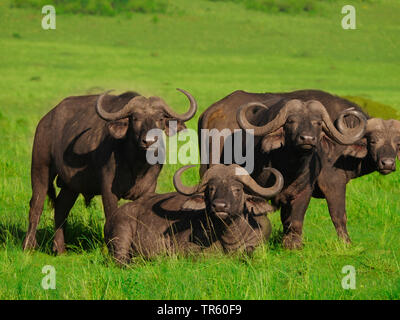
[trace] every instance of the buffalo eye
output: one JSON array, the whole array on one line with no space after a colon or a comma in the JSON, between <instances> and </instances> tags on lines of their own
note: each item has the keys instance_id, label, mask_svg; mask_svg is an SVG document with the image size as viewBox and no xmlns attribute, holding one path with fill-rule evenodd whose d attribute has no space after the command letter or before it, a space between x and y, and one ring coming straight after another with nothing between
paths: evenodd
<instances>
[{"instance_id":1,"label":"buffalo eye","mask_svg":"<svg viewBox=\"0 0 400 320\"><path fill-rule=\"evenodd\" d=\"M209 185L208 188L210 194L214 194L216 190L216 187L212 185Z\"/></svg>"},{"instance_id":2,"label":"buffalo eye","mask_svg":"<svg viewBox=\"0 0 400 320\"><path fill-rule=\"evenodd\" d=\"M236 195L236 196L240 194L242 190L242 188L238 187L233 187L235 186L231 187L231 189L234 195Z\"/></svg>"}]
</instances>

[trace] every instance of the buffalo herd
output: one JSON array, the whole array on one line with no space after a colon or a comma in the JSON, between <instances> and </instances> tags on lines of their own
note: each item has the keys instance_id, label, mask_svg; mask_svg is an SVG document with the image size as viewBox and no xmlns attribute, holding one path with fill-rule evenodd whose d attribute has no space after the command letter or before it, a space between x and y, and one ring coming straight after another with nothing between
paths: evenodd
<instances>
[{"instance_id":1,"label":"buffalo herd","mask_svg":"<svg viewBox=\"0 0 400 320\"><path fill-rule=\"evenodd\" d=\"M101 195L105 214L104 237L110 253L118 264L127 264L135 254L150 258L160 253L183 252L195 252L215 248L228 252L237 251L251 253L255 247L270 238L271 226L266 214L280 209L283 232L282 246L289 249L301 249L303 222L311 197L326 198L330 215L339 237L346 242L350 242L346 224L346 185L350 180L376 171L385 175L396 170L396 157L400 158L400 121L372 118L359 106L347 100L320 90L304 90L282 93L252 93L237 91L214 103L200 115L198 123L199 137L202 130L213 132L227 129L240 134L251 133L254 143L253 153L254 167L250 172L226 155L234 149L224 148L227 137L220 137L217 150L210 143L200 152L207 153L207 158L218 158L218 163L200 163L200 183L195 186L183 185L181 178L182 173L192 166L185 166L176 171L172 181L177 192L162 194L155 193L158 178L163 163L149 164L145 154L158 143L156 138L149 138L148 132L153 129L163 130L168 137L186 128L185 122L195 117L197 104L193 96L184 90L178 89L188 98L190 106L186 113L178 114L160 97L145 97L135 92L67 97L41 119L36 130L33 146L31 171L32 197L30 201L29 224L23 244L24 250L37 248L36 231L47 195L54 205L55 232L53 249L57 254L65 251L64 228L68 215L78 196L82 194L87 204L95 195ZM117 201L121 199L132 200L119 207ZM54 181L60 189L57 196ZM241 144L245 145L248 141L241 138Z\"/></svg>"}]
</instances>

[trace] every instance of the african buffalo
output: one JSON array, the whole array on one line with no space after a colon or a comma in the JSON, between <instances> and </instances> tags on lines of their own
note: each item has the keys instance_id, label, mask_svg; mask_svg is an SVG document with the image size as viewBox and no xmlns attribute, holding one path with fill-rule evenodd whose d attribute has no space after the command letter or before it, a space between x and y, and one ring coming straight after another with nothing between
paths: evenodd
<instances>
[{"instance_id":1,"label":"african buffalo","mask_svg":"<svg viewBox=\"0 0 400 320\"><path fill-rule=\"evenodd\" d=\"M161 253L186 252L195 252L212 247L221 248L227 252L239 250L244 250L248 253L270 236L271 226L265 213L272 211L272 207L265 200L277 194L283 186L283 178L277 170L269 168L266 170L274 175L276 181L272 187L265 188L258 185L243 168L237 165L216 165L206 171L199 185L190 187L183 185L180 178L183 171L194 166L184 166L174 174L174 184L178 193L156 194L150 194L120 207L106 223L104 231L105 239L111 253L116 261L121 264L127 263L133 255L141 255L145 257L151 257Z\"/></svg>"},{"instance_id":2,"label":"african buffalo","mask_svg":"<svg viewBox=\"0 0 400 320\"><path fill-rule=\"evenodd\" d=\"M185 128L184 122L189 120L195 115L197 108L196 100L188 92L179 89L190 100L190 108L186 113L181 115L175 112L159 97L145 97L133 92L127 92L117 96L105 94L70 97L66 98L40 120L36 130L33 147L31 172L32 196L30 203L29 226L23 245L24 250L37 247L36 232L46 195L55 203L55 233L53 250L59 253L65 251L63 227L69 213L79 194L84 195L87 205L95 195L101 195L107 220L118 205L118 200L122 198L134 200L147 192L154 192L158 176L162 167L161 164L149 165L146 160L146 152L156 140L146 141L147 132L154 128L165 130L168 135L174 134L170 121L177 121L174 126L178 131ZM56 177L60 192L56 197L53 181Z\"/></svg>"},{"instance_id":3,"label":"african buffalo","mask_svg":"<svg viewBox=\"0 0 400 320\"><path fill-rule=\"evenodd\" d=\"M321 155L321 164L322 168L313 192L313 196L319 198L325 198L327 202L331 218L337 232L338 236L347 242L351 242L348 234L346 225L347 221L345 201L346 195L346 185L352 179L377 171L382 174L385 175L396 170L396 155L400 160L400 121L396 120L385 120L378 118L371 118L357 105L347 100L319 90L302 90L293 92L287 94L289 98L310 99L315 99L322 102L330 115L332 119L336 119L344 110L353 109L363 113L368 120L364 137L352 145L345 146L338 144L331 140L327 141L328 145L327 152ZM357 120L351 116L344 119L342 130L348 130L354 126Z\"/></svg>"},{"instance_id":4,"label":"african buffalo","mask_svg":"<svg viewBox=\"0 0 400 320\"><path fill-rule=\"evenodd\" d=\"M267 185L270 176L262 171L264 167L274 167L282 173L285 181L285 185L280 194L273 199L273 203L281 208L281 218L284 229L283 245L288 248L296 248L301 246L301 235L304 216L314 189L314 185L321 169L321 161L319 155L328 151L329 141L344 145L350 145L362 138L364 134L366 121L363 115L355 110L344 110L337 119L337 128L344 128L344 118L351 115L358 119L358 124L351 130L338 130L322 103L314 99L297 99L293 97L286 97L282 94L260 94L237 91L215 103L200 116L199 123L199 129L216 129L221 130L225 128L232 130L239 128L254 130L255 141L254 160L255 166L251 176L261 185ZM204 164L200 174L207 168Z\"/></svg>"}]
</instances>

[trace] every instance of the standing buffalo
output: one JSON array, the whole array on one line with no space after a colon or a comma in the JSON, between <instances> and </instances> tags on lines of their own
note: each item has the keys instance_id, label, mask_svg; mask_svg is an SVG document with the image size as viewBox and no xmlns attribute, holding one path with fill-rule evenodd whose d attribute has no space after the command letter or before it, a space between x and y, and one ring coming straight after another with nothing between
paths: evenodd
<instances>
[{"instance_id":1,"label":"standing buffalo","mask_svg":"<svg viewBox=\"0 0 400 320\"><path fill-rule=\"evenodd\" d=\"M274 167L282 173L285 181L285 185L280 194L273 199L274 204L281 207L281 218L284 229L284 236L283 243L286 248L299 248L302 242L301 238L304 216L314 189L314 186L321 169L320 155L329 151L330 141L343 145L351 145L364 136L366 122L364 116L356 110L344 110L337 119L337 127L322 103L314 99L300 99L282 94L258 94L236 91L213 105L202 114L199 120L199 129L216 129L221 130L225 128L232 130L239 128L254 130L255 139L254 162L255 166L252 176L259 184L266 185L271 177L262 170L266 167ZM344 118L348 116L354 116L358 121L358 125L351 130L337 130L345 128ZM204 164L201 173L205 170Z\"/></svg>"},{"instance_id":2,"label":"standing buffalo","mask_svg":"<svg viewBox=\"0 0 400 320\"><path fill-rule=\"evenodd\" d=\"M285 94L290 98L309 99L315 99L322 102L325 106L332 119L337 119L342 112L350 108L362 112L367 119L366 131L364 137L352 145L344 146L329 140L328 142L327 152L321 155L321 162L322 168L320 174L317 179L317 183L314 189L313 196L319 198L325 198L327 202L331 218L337 231L338 236L347 242L351 242L348 234L346 224L347 220L345 203L346 193L346 185L352 179L377 171L382 174L385 175L396 170L396 155L400 160L400 121L396 120L385 120L377 118L370 118L360 107L353 103L344 99L330 94L326 92L315 90L301 90ZM357 119L351 116L345 118L343 130L348 130L356 125Z\"/></svg>"},{"instance_id":3,"label":"standing buffalo","mask_svg":"<svg viewBox=\"0 0 400 320\"><path fill-rule=\"evenodd\" d=\"M101 195L107 221L118 205L118 200L122 198L134 200L147 192L155 192L157 178L162 168L161 164L151 165L146 162L146 151L156 140L146 141L146 135L149 130L155 128L165 130L168 135L176 133L170 128L170 121L177 121L176 127L178 131L185 128L184 122L195 116L197 108L196 100L187 92L179 89L190 100L190 108L184 115L177 114L159 97L146 98L134 92L129 92L116 96L106 94L71 97L65 99L41 119L37 127L33 145L31 175L32 189L32 197L30 202L29 225L23 245L24 250L37 247L36 231L47 193L55 206L55 233L53 250L59 253L65 251L63 227L69 212L81 192L88 204L95 195ZM53 182L56 177L60 192L56 197Z\"/></svg>"},{"instance_id":4,"label":"standing buffalo","mask_svg":"<svg viewBox=\"0 0 400 320\"><path fill-rule=\"evenodd\" d=\"M186 166L178 170L174 176L174 184L178 193L156 194L150 194L120 207L106 223L104 232L106 241L110 251L116 261L121 264L127 263L133 255L139 254L146 257L151 257L161 253L184 252L194 252L211 247L221 248L225 251L244 250L248 253L270 236L271 226L266 214L274 209L263 199L272 197L280 191L283 185L283 178L277 170L269 168L265 170L273 174L276 180L272 187L266 188L259 186L248 174L244 169L237 165L216 165L206 171L199 185L190 187L183 185L180 178L183 171L192 166Z\"/></svg>"}]
</instances>

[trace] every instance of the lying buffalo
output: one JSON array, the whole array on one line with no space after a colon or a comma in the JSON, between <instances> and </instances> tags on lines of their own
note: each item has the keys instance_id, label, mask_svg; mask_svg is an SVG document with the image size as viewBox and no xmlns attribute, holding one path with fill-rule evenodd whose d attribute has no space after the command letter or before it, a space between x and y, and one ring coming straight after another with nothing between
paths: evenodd
<instances>
[{"instance_id":1,"label":"lying buffalo","mask_svg":"<svg viewBox=\"0 0 400 320\"><path fill-rule=\"evenodd\" d=\"M162 253L183 252L194 252L212 247L221 248L225 251L244 250L248 253L270 236L271 226L265 213L272 211L272 207L263 199L272 197L280 191L283 185L283 178L276 169L266 169L275 176L275 182L272 187L264 188L258 185L248 174L244 169L237 165L216 165L209 169L204 175L200 184L192 187L184 186L180 179L182 172L191 166L187 166L180 169L174 174L174 184L178 193L156 194L147 195L133 202L128 203L120 207L110 219L106 221L104 232L106 241L111 253L117 262L124 264L128 262L133 255L141 255L147 258Z\"/></svg>"},{"instance_id":2,"label":"lying buffalo","mask_svg":"<svg viewBox=\"0 0 400 320\"><path fill-rule=\"evenodd\" d=\"M146 162L146 151L155 141L146 141L146 135L149 130L155 128L166 130L166 134L174 134L173 130L169 130L171 120L177 121L177 131L185 128L184 122L189 120L195 115L197 108L196 100L187 92L179 89L190 100L190 108L184 115L177 114L159 97L146 98L134 92L129 92L116 96L107 94L70 97L65 99L41 119L37 127L34 142L32 156L31 179L33 192L30 203L29 226L23 245L24 249L34 248L37 244L35 235L47 193L55 206L55 233L53 250L59 253L65 251L63 227L69 213L79 194L83 195L87 203L96 195L102 195L103 203L106 219L112 214L121 198L134 200L147 192L154 192L158 176L162 167L161 164L151 165ZM56 198L53 182L56 177L60 192Z\"/></svg>"},{"instance_id":3,"label":"lying buffalo","mask_svg":"<svg viewBox=\"0 0 400 320\"><path fill-rule=\"evenodd\" d=\"M344 145L350 145L362 138L365 132L366 121L363 115L355 110L344 110L337 119L337 127L325 108L324 104L314 99L297 99L293 97L287 97L283 94L259 94L236 91L213 105L202 114L199 120L199 129L216 129L221 130L225 128L232 130L239 128L254 130L255 139L254 162L254 171L250 174L261 185L268 185L270 177L262 170L266 167L274 167L282 173L285 183L281 193L274 198L274 204L281 207L281 217L285 235L283 241L284 246L288 248L295 248L301 246L301 236L304 217L307 208L321 167L320 155L329 152L329 141ZM358 121L357 126L351 130L337 130L341 128L347 128L344 122L346 116L354 116ZM203 165L201 173L207 168Z\"/></svg>"}]
</instances>

